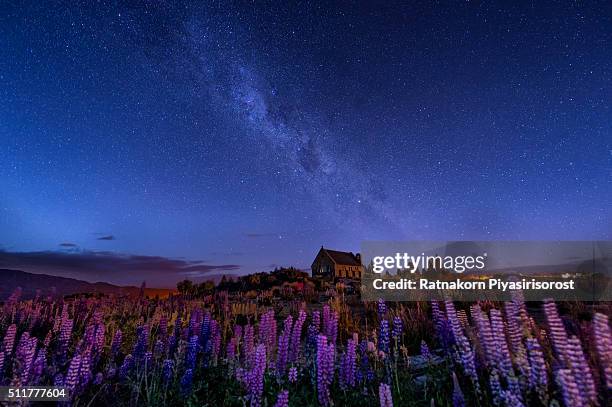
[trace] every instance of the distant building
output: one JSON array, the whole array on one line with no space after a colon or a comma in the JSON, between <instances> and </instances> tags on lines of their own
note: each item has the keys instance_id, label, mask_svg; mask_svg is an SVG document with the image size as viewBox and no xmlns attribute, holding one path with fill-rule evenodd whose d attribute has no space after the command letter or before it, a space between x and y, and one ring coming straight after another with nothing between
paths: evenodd
<instances>
[{"instance_id":1,"label":"distant building","mask_svg":"<svg viewBox=\"0 0 612 407\"><path fill-rule=\"evenodd\" d=\"M312 278L319 278L334 281L341 279L349 279L356 280L360 279L363 271L363 266L361 262L361 257L359 253L355 254L351 252L344 252L327 249L322 246L311 266L312 274Z\"/></svg>"}]
</instances>

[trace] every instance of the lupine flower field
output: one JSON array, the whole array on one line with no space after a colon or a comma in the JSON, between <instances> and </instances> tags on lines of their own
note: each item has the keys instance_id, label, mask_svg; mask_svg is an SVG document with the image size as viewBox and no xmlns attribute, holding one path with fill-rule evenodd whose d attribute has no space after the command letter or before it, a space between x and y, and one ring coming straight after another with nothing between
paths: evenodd
<instances>
[{"instance_id":1,"label":"lupine flower field","mask_svg":"<svg viewBox=\"0 0 612 407\"><path fill-rule=\"evenodd\" d=\"M38 385L64 386L71 391L71 405L302 406L607 406L612 388L612 340L609 321L610 304L554 303L525 304L519 296L507 303L368 303L350 306L337 295L321 305L291 300L267 303L231 300L225 291L197 300L176 296L165 299L78 296L61 299L41 298L20 301L18 289L2 306L0 317L0 383L13 386Z\"/></svg>"}]
</instances>

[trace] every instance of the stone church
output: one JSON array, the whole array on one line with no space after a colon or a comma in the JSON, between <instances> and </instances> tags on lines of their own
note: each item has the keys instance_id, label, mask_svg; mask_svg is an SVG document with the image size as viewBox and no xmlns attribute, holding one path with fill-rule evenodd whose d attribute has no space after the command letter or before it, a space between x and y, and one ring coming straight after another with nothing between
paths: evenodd
<instances>
[{"instance_id":1,"label":"stone church","mask_svg":"<svg viewBox=\"0 0 612 407\"><path fill-rule=\"evenodd\" d=\"M361 262L361 257L359 253L355 254L351 252L345 252L327 249L322 246L311 266L312 273L312 277L332 281L336 281L340 279L347 279L356 280L360 279L363 271L363 266Z\"/></svg>"}]
</instances>

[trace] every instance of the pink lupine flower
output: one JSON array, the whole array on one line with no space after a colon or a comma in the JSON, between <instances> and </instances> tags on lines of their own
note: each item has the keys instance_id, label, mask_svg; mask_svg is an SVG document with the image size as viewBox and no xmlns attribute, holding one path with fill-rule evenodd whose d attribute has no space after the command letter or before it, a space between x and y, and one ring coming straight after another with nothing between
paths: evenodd
<instances>
[{"instance_id":1,"label":"pink lupine flower","mask_svg":"<svg viewBox=\"0 0 612 407\"><path fill-rule=\"evenodd\" d=\"M592 323L593 329L593 338L598 359L603 374L602 376L608 390L612 390L612 337L607 315L600 313L595 313Z\"/></svg>"},{"instance_id":2,"label":"pink lupine flower","mask_svg":"<svg viewBox=\"0 0 612 407\"><path fill-rule=\"evenodd\" d=\"M69 366L66 376L64 380L64 385L73 392L75 390L79 380L79 372L81 361L81 355L75 355L72 359Z\"/></svg>"},{"instance_id":3,"label":"pink lupine flower","mask_svg":"<svg viewBox=\"0 0 612 407\"><path fill-rule=\"evenodd\" d=\"M559 369L556 373L556 381L562 395L564 403L567 407L582 406L586 404L581 396L580 391L577 385L570 369Z\"/></svg>"},{"instance_id":4,"label":"pink lupine flower","mask_svg":"<svg viewBox=\"0 0 612 407\"><path fill-rule=\"evenodd\" d=\"M512 364L504 330L504 326L500 311L496 309L491 309L490 312L491 329L495 343L496 357L497 363L500 368L502 373L507 377L513 373Z\"/></svg>"},{"instance_id":5,"label":"pink lupine flower","mask_svg":"<svg viewBox=\"0 0 612 407\"><path fill-rule=\"evenodd\" d=\"M529 387L533 389L537 392L539 398L545 406L548 404L548 396L547 392L548 384L548 378L547 369L542 350L539 343L536 338L527 338L526 342L530 369L529 381Z\"/></svg>"},{"instance_id":6,"label":"pink lupine flower","mask_svg":"<svg viewBox=\"0 0 612 407\"><path fill-rule=\"evenodd\" d=\"M524 351L524 347L522 343L521 321L520 319L519 310L516 303L513 301L504 301L504 307L506 316L508 337L509 339L511 349L514 354L521 353L519 352Z\"/></svg>"},{"instance_id":7,"label":"pink lupine flower","mask_svg":"<svg viewBox=\"0 0 612 407\"><path fill-rule=\"evenodd\" d=\"M461 325L457 318L453 302L451 301L445 301L447 315L453 335L457 350L457 354L459 361L462 365L465 372L470 378L476 392L479 393L480 388L477 371L476 372L475 356L471 345L463 332Z\"/></svg>"},{"instance_id":8,"label":"pink lupine flower","mask_svg":"<svg viewBox=\"0 0 612 407\"><path fill-rule=\"evenodd\" d=\"M83 387L89 383L92 377L91 366L92 362L91 357L92 359L91 350L87 349L82 355L81 359L81 363L79 369L79 384Z\"/></svg>"},{"instance_id":9,"label":"pink lupine flower","mask_svg":"<svg viewBox=\"0 0 612 407\"><path fill-rule=\"evenodd\" d=\"M487 315L481 309L479 305L473 305L471 308L471 314L476 326L480 343L483 349L486 362L490 366L496 366L496 355L497 353L495 340L493 336L489 319Z\"/></svg>"},{"instance_id":10,"label":"pink lupine flower","mask_svg":"<svg viewBox=\"0 0 612 407\"><path fill-rule=\"evenodd\" d=\"M8 327L3 340L3 350L6 356L10 357L13 351L16 335L17 327L14 323Z\"/></svg>"},{"instance_id":11,"label":"pink lupine flower","mask_svg":"<svg viewBox=\"0 0 612 407\"><path fill-rule=\"evenodd\" d=\"M571 370L575 381L580 391L581 398L591 403L595 403L597 400L597 395L595 385L590 367L587 362L579 340L577 337L573 336L569 338L567 346L567 352L571 365Z\"/></svg>"},{"instance_id":12,"label":"pink lupine flower","mask_svg":"<svg viewBox=\"0 0 612 407\"><path fill-rule=\"evenodd\" d=\"M568 337L564 326L558 313L556 303L552 300L549 299L544 301L544 309L549 330L551 341L557 357L561 362L566 363L568 362L567 353L567 345Z\"/></svg>"},{"instance_id":13,"label":"pink lupine flower","mask_svg":"<svg viewBox=\"0 0 612 407\"><path fill-rule=\"evenodd\" d=\"M28 384L30 372L36 351L37 343L37 338L30 338L29 332L25 332L22 336L17 347L16 356L20 384L24 385Z\"/></svg>"},{"instance_id":14,"label":"pink lupine flower","mask_svg":"<svg viewBox=\"0 0 612 407\"><path fill-rule=\"evenodd\" d=\"M379 387L379 397L380 407L393 407L393 404L391 388L388 384L385 383L381 383Z\"/></svg>"}]
</instances>

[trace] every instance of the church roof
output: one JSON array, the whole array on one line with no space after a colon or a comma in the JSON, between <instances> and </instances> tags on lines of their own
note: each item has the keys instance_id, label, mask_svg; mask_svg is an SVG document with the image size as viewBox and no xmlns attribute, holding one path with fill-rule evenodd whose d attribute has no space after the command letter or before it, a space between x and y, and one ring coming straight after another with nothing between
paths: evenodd
<instances>
[{"instance_id":1,"label":"church roof","mask_svg":"<svg viewBox=\"0 0 612 407\"><path fill-rule=\"evenodd\" d=\"M327 253L332 260L337 264L344 265L357 266L361 266L361 262L356 255L351 252L346 252L327 249L322 247L321 250Z\"/></svg>"}]
</instances>

